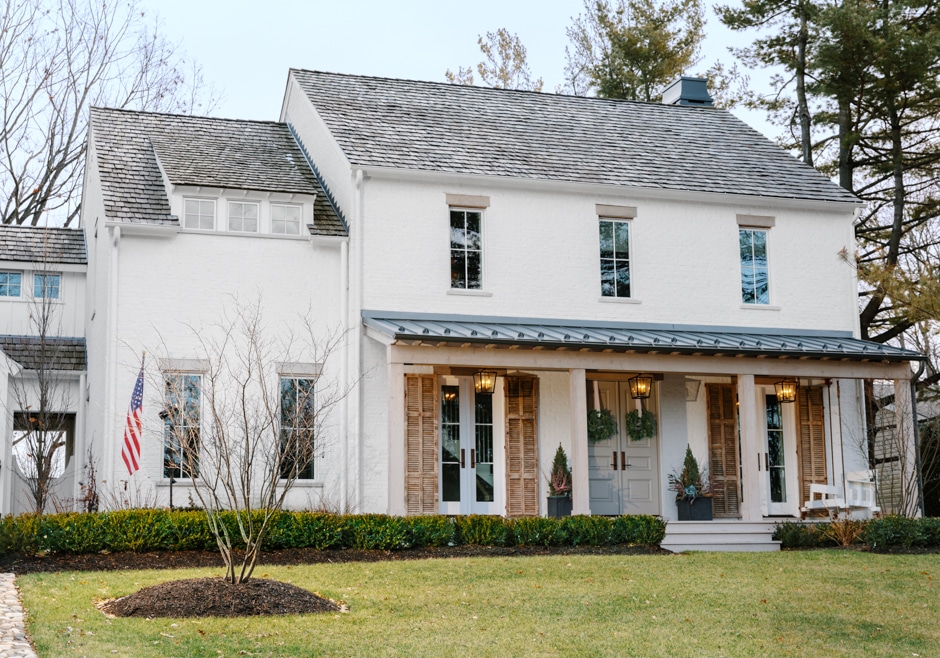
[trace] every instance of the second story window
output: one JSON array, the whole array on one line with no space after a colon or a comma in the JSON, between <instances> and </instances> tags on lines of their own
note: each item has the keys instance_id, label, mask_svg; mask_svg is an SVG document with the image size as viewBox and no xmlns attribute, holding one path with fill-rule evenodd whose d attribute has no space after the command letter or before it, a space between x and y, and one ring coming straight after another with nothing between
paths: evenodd
<instances>
[{"instance_id":1,"label":"second story window","mask_svg":"<svg viewBox=\"0 0 940 658\"><path fill-rule=\"evenodd\" d=\"M259 220L259 205L256 203L242 202L228 202L228 231L249 232L254 233L258 232Z\"/></svg>"},{"instance_id":2,"label":"second story window","mask_svg":"<svg viewBox=\"0 0 940 658\"><path fill-rule=\"evenodd\" d=\"M301 213L301 209L299 206L291 205L271 204L271 217L272 223L271 230L273 234L294 235L300 235Z\"/></svg>"},{"instance_id":3,"label":"second story window","mask_svg":"<svg viewBox=\"0 0 940 658\"><path fill-rule=\"evenodd\" d=\"M765 305L769 304L769 283L767 249L767 230L748 228L739 228L739 243L741 267L741 285L742 303L747 304L758 304Z\"/></svg>"},{"instance_id":4,"label":"second story window","mask_svg":"<svg viewBox=\"0 0 940 658\"><path fill-rule=\"evenodd\" d=\"M0 271L0 297L20 297L21 293L22 279L22 272L6 272Z\"/></svg>"},{"instance_id":5,"label":"second story window","mask_svg":"<svg viewBox=\"0 0 940 658\"><path fill-rule=\"evenodd\" d=\"M482 215L481 211L451 209L450 216L451 288L456 289L478 290L482 288Z\"/></svg>"},{"instance_id":6,"label":"second story window","mask_svg":"<svg viewBox=\"0 0 940 658\"><path fill-rule=\"evenodd\" d=\"M58 299L60 295L60 291L61 275L57 273L37 273L33 275L34 287L34 298Z\"/></svg>"},{"instance_id":7,"label":"second story window","mask_svg":"<svg viewBox=\"0 0 940 658\"><path fill-rule=\"evenodd\" d=\"M211 230L215 229L215 202L212 200L200 199L186 199L184 205L184 227L192 229Z\"/></svg>"},{"instance_id":8,"label":"second story window","mask_svg":"<svg viewBox=\"0 0 940 658\"><path fill-rule=\"evenodd\" d=\"M600 218L599 226L601 295L605 297L612 297L629 298L631 294L629 236L630 222Z\"/></svg>"}]
</instances>

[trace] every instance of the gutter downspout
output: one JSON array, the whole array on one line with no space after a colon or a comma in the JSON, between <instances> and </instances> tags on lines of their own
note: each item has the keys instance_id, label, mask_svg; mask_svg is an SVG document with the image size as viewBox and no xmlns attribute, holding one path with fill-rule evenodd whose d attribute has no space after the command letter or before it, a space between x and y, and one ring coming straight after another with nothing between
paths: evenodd
<instances>
[{"instance_id":1,"label":"gutter downspout","mask_svg":"<svg viewBox=\"0 0 940 658\"><path fill-rule=\"evenodd\" d=\"M349 391L350 382L349 373L349 334L349 253L348 240L342 242L340 254L341 293L340 298L343 338L343 350L341 362L341 379L344 391ZM340 513L346 513L348 503L348 478L349 424L349 403L348 394L343 396L341 403L340 425L341 447L340 496Z\"/></svg>"},{"instance_id":2,"label":"gutter downspout","mask_svg":"<svg viewBox=\"0 0 940 658\"><path fill-rule=\"evenodd\" d=\"M106 339L106 359L107 395L105 426L102 449L108 445L110 439L115 436L115 406L117 367L117 351L118 301L117 288L119 276L119 246L121 239L121 226L114 226L111 230L110 261L108 288L108 321ZM113 488L118 484L113 480L115 476L114 459L114 450L108 449L105 456L107 466L104 473Z\"/></svg>"}]
</instances>

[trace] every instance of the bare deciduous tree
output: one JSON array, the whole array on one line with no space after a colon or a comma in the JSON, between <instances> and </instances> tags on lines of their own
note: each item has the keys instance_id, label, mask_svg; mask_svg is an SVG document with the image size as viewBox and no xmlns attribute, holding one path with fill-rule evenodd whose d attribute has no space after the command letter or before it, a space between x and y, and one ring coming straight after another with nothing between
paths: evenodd
<instances>
[{"instance_id":1,"label":"bare deciduous tree","mask_svg":"<svg viewBox=\"0 0 940 658\"><path fill-rule=\"evenodd\" d=\"M215 102L203 86L200 70L181 56L176 47L159 36L158 24L143 11L137 1L99 0L4 0L0 8L0 200L0 223L44 224L43 215L52 212L55 222L67 225L78 215L88 111L90 105L183 113L210 109Z\"/></svg>"},{"instance_id":2,"label":"bare deciduous tree","mask_svg":"<svg viewBox=\"0 0 940 658\"><path fill-rule=\"evenodd\" d=\"M165 391L163 438L166 476L189 481L196 502L204 509L226 567L226 579L234 584L249 581L271 518L284 506L287 495L298 480L312 477L316 458L323 454L327 433L326 417L348 391L325 377L323 366L345 338L341 332L318 330L309 313L296 324L303 334L288 333L282 325L265 321L260 301L244 305L233 299L220 321L208 330L192 331L198 346L199 372L164 369L159 376ZM226 525L223 512L232 511L236 528ZM246 547L240 556L233 549L240 544Z\"/></svg>"},{"instance_id":3,"label":"bare deciduous tree","mask_svg":"<svg viewBox=\"0 0 940 658\"><path fill-rule=\"evenodd\" d=\"M486 60L477 64L477 72L483 85L494 88L536 91L542 91L543 83L541 78L533 79L527 61L527 51L517 34L511 34L506 28L501 28L494 32L487 32L485 40L482 35L478 37L478 45ZM453 84L474 85L474 74L472 68L459 67L456 73L448 69L445 73L446 79Z\"/></svg>"}]
</instances>

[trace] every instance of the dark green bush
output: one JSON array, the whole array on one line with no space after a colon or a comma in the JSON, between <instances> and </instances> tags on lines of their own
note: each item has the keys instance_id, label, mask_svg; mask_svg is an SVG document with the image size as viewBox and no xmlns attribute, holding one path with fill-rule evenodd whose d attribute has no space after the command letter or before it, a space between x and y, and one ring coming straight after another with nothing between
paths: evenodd
<instances>
[{"instance_id":1,"label":"dark green bush","mask_svg":"<svg viewBox=\"0 0 940 658\"><path fill-rule=\"evenodd\" d=\"M343 547L367 550L373 549L384 550L394 550L403 548L407 545L408 535L408 527L404 518L378 514L364 514L344 516Z\"/></svg>"},{"instance_id":2,"label":"dark green bush","mask_svg":"<svg viewBox=\"0 0 940 658\"><path fill-rule=\"evenodd\" d=\"M566 537L566 544L571 546L586 545L604 546L614 543L613 529L614 523L613 518L600 516L570 516L561 520L562 527Z\"/></svg>"},{"instance_id":3,"label":"dark green bush","mask_svg":"<svg viewBox=\"0 0 940 658\"><path fill-rule=\"evenodd\" d=\"M613 518L612 543L652 546L658 546L665 537L666 525L662 518L646 515L628 515Z\"/></svg>"},{"instance_id":4,"label":"dark green bush","mask_svg":"<svg viewBox=\"0 0 940 658\"><path fill-rule=\"evenodd\" d=\"M787 549L798 548L813 548L825 545L825 537L820 531L820 525L826 524L815 524L787 521L778 524L772 538L781 542L781 548Z\"/></svg>"},{"instance_id":5,"label":"dark green bush","mask_svg":"<svg viewBox=\"0 0 940 658\"><path fill-rule=\"evenodd\" d=\"M455 520L445 516L437 515L435 516L419 516L405 517L404 521L408 527L408 547L436 547L457 545L457 528Z\"/></svg>"},{"instance_id":6,"label":"dark green bush","mask_svg":"<svg viewBox=\"0 0 940 658\"><path fill-rule=\"evenodd\" d=\"M927 545L927 536L925 524L922 523L923 519L915 519L894 515L889 515L880 519L876 519L868 523L863 534L863 541L876 550L894 546L908 548Z\"/></svg>"},{"instance_id":7,"label":"dark green bush","mask_svg":"<svg viewBox=\"0 0 940 658\"><path fill-rule=\"evenodd\" d=\"M515 519L512 523L512 529L515 540L518 545L543 546L557 546L566 544L566 536L563 525L558 519L539 517L523 517Z\"/></svg>"},{"instance_id":8,"label":"dark green bush","mask_svg":"<svg viewBox=\"0 0 940 658\"><path fill-rule=\"evenodd\" d=\"M510 525L512 523L500 516L470 515L456 517L459 543L486 546L507 546L512 545L513 539Z\"/></svg>"}]
</instances>

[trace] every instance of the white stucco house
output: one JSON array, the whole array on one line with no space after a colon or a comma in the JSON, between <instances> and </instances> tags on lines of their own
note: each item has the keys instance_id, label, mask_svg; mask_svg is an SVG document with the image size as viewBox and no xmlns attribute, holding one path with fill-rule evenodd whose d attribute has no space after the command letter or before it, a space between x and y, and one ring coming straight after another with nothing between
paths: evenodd
<instances>
[{"instance_id":1,"label":"white stucco house","mask_svg":"<svg viewBox=\"0 0 940 658\"><path fill-rule=\"evenodd\" d=\"M687 444L709 469L719 523L766 529L773 519L799 517L812 484L845 487L845 474L867 469L862 379L893 379L902 409L916 353L859 340L855 271L841 254L853 253L856 199L808 166L804 166L726 111L711 107L702 81L683 79L665 95L671 104L651 104L292 70L277 123L210 119L98 109L92 110L82 222L88 241L88 395L85 436L100 458L104 478L151 488L164 503L168 479L158 438L143 447L140 470L129 478L120 459L121 430L143 350L158 343L166 352L154 369L200 378L200 365L193 357L192 328L217 317L224 295L259 294L273 323L289 324L298 308L313 308L321 319L348 332L331 374L353 391L336 410L330 430L335 436L290 502L298 506L324 504L363 512L530 515L546 513L547 471L559 443L569 456L573 473L573 507L576 514L653 514L677 518L667 475L681 466ZM588 411L608 408L617 424L615 435L593 442L588 438ZM655 418L655 435L632 441L624 418L639 405ZM144 425L161 428L162 391L151 385L144 398ZM648 399L634 401L627 382L639 376L653 380ZM798 385L793 403L778 398L774 385L784 380ZM478 392L473 376L496 380L492 393ZM898 413L898 431L911 433L910 414Z\"/></svg>"}]
</instances>

